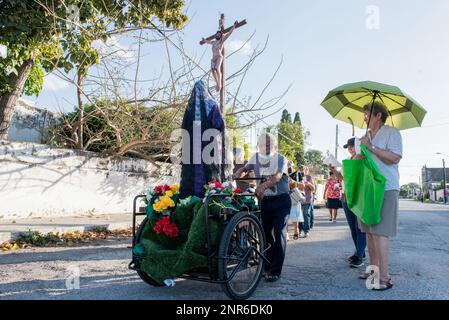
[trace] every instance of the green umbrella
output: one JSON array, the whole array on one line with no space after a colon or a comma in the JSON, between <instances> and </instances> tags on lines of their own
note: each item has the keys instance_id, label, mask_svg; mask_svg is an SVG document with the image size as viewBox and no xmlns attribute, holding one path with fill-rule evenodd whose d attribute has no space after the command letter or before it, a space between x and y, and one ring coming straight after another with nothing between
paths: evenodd
<instances>
[{"instance_id":1,"label":"green umbrella","mask_svg":"<svg viewBox=\"0 0 449 320\"><path fill-rule=\"evenodd\" d=\"M321 104L332 116L332 117L351 124L360 128L367 128L364 119L364 106L375 101L381 102L388 108L389 116L385 123L400 130L403 130L421 126L423 120L427 112L420 104L397 87L394 86L368 81L343 85L329 92L329 93Z\"/></svg>"}]
</instances>

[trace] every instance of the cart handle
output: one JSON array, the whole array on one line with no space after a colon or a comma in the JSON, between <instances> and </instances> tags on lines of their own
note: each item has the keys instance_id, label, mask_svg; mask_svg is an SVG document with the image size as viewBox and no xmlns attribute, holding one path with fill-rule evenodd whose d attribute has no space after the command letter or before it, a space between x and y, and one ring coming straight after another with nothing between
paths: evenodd
<instances>
[{"instance_id":1,"label":"cart handle","mask_svg":"<svg viewBox=\"0 0 449 320\"><path fill-rule=\"evenodd\" d=\"M255 178L250 177L247 177L243 178L236 178L232 180L239 181L249 181L254 180L261 181L265 181L268 179L260 177L257 178L253 177Z\"/></svg>"}]
</instances>

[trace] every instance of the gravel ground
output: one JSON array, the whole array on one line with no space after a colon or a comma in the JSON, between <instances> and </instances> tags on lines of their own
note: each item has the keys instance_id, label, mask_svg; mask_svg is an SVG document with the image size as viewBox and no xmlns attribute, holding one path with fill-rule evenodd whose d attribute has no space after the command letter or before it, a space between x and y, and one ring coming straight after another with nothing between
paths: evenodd
<instances>
[{"instance_id":1,"label":"gravel ground","mask_svg":"<svg viewBox=\"0 0 449 320\"><path fill-rule=\"evenodd\" d=\"M289 242L282 280L275 283L261 282L251 299L270 300L274 299L289 300L293 299L332 300L350 299L357 300L382 300L409 299L413 300L438 299L449 299L449 279L447 275L449 268L449 207L405 201L401 201L399 236L392 241L391 250L391 271L395 285L393 289L385 292L375 292L367 290L363 281L357 279L358 270L350 269L345 259L352 253L353 246L343 212L339 212L338 224L333 224L327 221L327 212L323 210L316 210L316 225L310 238ZM151 287L142 282L136 273L127 269L127 265L130 259L130 239L105 241L82 246L58 248L36 248L20 250L16 253L0 253L0 299L190 299L227 299L219 285L183 280L178 280L174 288L157 288ZM72 277L79 273L79 289Z\"/></svg>"}]
</instances>

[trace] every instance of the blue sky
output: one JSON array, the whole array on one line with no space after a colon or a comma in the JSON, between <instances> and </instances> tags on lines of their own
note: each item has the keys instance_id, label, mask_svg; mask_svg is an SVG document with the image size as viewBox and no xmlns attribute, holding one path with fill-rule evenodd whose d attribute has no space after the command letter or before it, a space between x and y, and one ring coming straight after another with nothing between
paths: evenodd
<instances>
[{"instance_id":1,"label":"blue sky","mask_svg":"<svg viewBox=\"0 0 449 320\"><path fill-rule=\"evenodd\" d=\"M429 112L421 128L403 131L404 155L401 165L401 183L417 181L423 164L430 166L441 166L441 158L436 152L447 153L449 162L449 37L449 2L445 0L391 0L387 1L343 0L333 1L271 0L221 1L191 0L187 12L192 21L181 33L186 51L190 56L201 56L207 48L197 45L200 39L213 33L217 28L219 13L225 13L228 23L246 18L249 24L239 30L228 40L234 44L247 39L255 30L255 35L250 44L249 51L269 38L268 48L255 64L243 88L245 95L255 95L261 90L283 56L284 62L276 80L270 88L267 98L283 91L290 83L295 82L285 101L291 113L300 112L304 126L310 131L309 146L324 151L335 149L335 125L340 124L340 146L352 135L350 126L332 119L328 113L319 105L328 91L344 83L369 80L396 85L420 102ZM75 88L58 81L46 81L45 89L38 98L26 98L35 101L38 106L56 110L62 105L64 110L71 109L70 102L75 105ZM145 56L140 77L145 80L160 72L165 55L163 46L151 44L143 48ZM370 29L365 25L370 16L367 10L373 6L379 10L379 29ZM242 53L229 58L228 67L229 73L241 66L247 57ZM201 66L208 69L210 54L207 50ZM279 119L279 114L266 121L273 123ZM126 48L127 39L119 39L120 43ZM340 157L345 153L340 149Z\"/></svg>"}]
</instances>

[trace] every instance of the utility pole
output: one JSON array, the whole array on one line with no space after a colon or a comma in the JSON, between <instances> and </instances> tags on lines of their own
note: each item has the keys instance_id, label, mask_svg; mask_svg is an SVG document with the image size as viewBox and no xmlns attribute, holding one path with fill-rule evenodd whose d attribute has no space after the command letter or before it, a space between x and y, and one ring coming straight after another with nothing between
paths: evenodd
<instances>
[{"instance_id":1,"label":"utility pole","mask_svg":"<svg viewBox=\"0 0 449 320\"><path fill-rule=\"evenodd\" d=\"M422 170L421 173L419 177L419 184L420 190L419 195L421 202L424 202L423 185L422 187Z\"/></svg>"},{"instance_id":2,"label":"utility pole","mask_svg":"<svg viewBox=\"0 0 449 320\"><path fill-rule=\"evenodd\" d=\"M443 178L444 182L443 191L443 195L444 203L446 204L447 201L446 186L447 181L446 177L446 173L445 160L443 157Z\"/></svg>"},{"instance_id":3,"label":"utility pole","mask_svg":"<svg viewBox=\"0 0 449 320\"><path fill-rule=\"evenodd\" d=\"M446 194L446 190L447 178L446 173L445 158L442 159L443 165L443 199L445 204L446 204L448 195ZM442 153L438 152L437 155L448 156L447 154Z\"/></svg>"},{"instance_id":4,"label":"utility pole","mask_svg":"<svg viewBox=\"0 0 449 320\"><path fill-rule=\"evenodd\" d=\"M337 124L336 126L336 137L335 152L335 157L338 161L338 142L339 128Z\"/></svg>"},{"instance_id":5,"label":"utility pole","mask_svg":"<svg viewBox=\"0 0 449 320\"><path fill-rule=\"evenodd\" d=\"M427 165L424 166L425 172L425 178L426 180L424 185L426 188L427 191L428 189L428 176Z\"/></svg>"}]
</instances>

